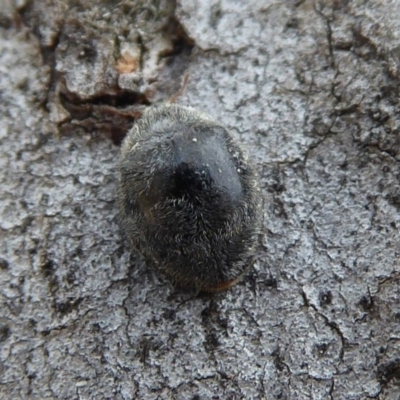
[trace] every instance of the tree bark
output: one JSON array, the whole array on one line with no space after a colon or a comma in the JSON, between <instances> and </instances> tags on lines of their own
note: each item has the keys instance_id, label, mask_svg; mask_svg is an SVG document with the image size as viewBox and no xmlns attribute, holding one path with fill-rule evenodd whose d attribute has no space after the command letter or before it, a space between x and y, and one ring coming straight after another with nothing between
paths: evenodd
<instances>
[{"instance_id":1,"label":"tree bark","mask_svg":"<svg viewBox=\"0 0 400 400\"><path fill-rule=\"evenodd\" d=\"M4 1L0 10L0 391L1 399L337 399L400 399L400 188L400 93L400 9L397 1L226 0L78 1ZM144 108L166 101L180 90L185 74L190 78L177 102L206 112L225 125L246 150L257 167L264 201L263 226L257 256L246 277L231 290L211 296L192 297L178 292L125 244L117 225L116 191L118 144Z\"/></svg>"}]
</instances>

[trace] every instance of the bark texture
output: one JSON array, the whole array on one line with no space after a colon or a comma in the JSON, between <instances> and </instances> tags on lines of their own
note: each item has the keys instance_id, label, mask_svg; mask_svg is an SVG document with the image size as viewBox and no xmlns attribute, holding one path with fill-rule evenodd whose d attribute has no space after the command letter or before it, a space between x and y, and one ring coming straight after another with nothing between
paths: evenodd
<instances>
[{"instance_id":1,"label":"bark texture","mask_svg":"<svg viewBox=\"0 0 400 400\"><path fill-rule=\"evenodd\" d=\"M107 1L3 0L0 9L0 393L1 399L339 399L400 399L400 187L400 9L397 0L323 0L255 0ZM143 108L167 99L179 90L185 72L190 78L179 103L199 108L225 124L248 151L257 166L264 199L264 218L259 253L246 278L231 290L211 297L191 297L174 291L168 281L145 266L121 239L116 219L116 162L121 138Z\"/></svg>"}]
</instances>

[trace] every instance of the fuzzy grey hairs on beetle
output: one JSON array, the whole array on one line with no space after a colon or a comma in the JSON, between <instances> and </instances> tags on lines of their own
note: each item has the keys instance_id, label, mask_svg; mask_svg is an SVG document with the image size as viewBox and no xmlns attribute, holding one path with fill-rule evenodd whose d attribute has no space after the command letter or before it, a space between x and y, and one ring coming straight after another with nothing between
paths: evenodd
<instances>
[{"instance_id":1,"label":"fuzzy grey hairs on beetle","mask_svg":"<svg viewBox=\"0 0 400 400\"><path fill-rule=\"evenodd\" d=\"M121 225L132 246L161 270L178 286L207 291L221 290L231 286L241 277L250 263L257 240L261 211L259 191L253 168L225 128L208 116L193 109L172 104L149 108L128 133L122 145L119 163L119 183L118 194Z\"/></svg>"}]
</instances>

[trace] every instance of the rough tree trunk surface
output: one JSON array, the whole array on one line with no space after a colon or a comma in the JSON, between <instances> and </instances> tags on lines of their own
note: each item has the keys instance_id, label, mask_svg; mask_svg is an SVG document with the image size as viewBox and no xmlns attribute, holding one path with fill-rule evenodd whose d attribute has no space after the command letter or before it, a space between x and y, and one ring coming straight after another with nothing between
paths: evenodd
<instances>
[{"instance_id":1,"label":"rough tree trunk surface","mask_svg":"<svg viewBox=\"0 0 400 400\"><path fill-rule=\"evenodd\" d=\"M92 0L1 0L0 15L0 395L1 399L400 399L400 187L400 8L397 0L325 0L248 0L114 1ZM259 252L245 279L227 292L194 298L175 291L169 282L149 268L120 238L115 200L117 145L141 108L164 101L178 91L186 72L190 79L178 103L193 106L214 116L246 147L257 166L264 198L264 219Z\"/></svg>"}]
</instances>

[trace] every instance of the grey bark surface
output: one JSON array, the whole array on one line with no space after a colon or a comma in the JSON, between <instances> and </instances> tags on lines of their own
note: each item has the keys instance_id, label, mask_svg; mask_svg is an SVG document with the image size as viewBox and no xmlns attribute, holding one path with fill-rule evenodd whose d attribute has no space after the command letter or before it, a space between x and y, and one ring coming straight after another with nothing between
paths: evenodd
<instances>
[{"instance_id":1,"label":"grey bark surface","mask_svg":"<svg viewBox=\"0 0 400 400\"><path fill-rule=\"evenodd\" d=\"M0 12L0 397L4 399L400 399L400 186L400 9L397 1L271 1L198 0L166 1L3 1ZM247 150L256 165L264 198L263 228L258 255L247 276L231 290L212 296L193 297L174 291L169 282L143 263L121 238L117 222L116 191L118 145L118 135L134 121L136 108L164 101L178 91L186 72L190 79L178 103L198 108L222 122Z\"/></svg>"}]
</instances>

